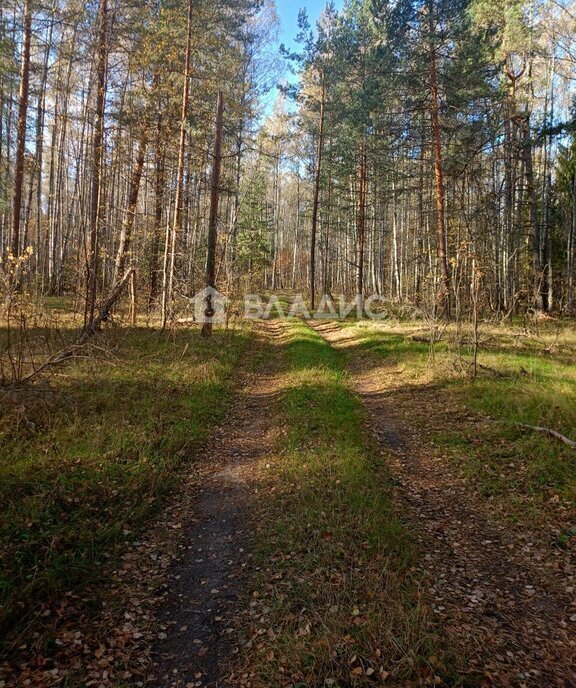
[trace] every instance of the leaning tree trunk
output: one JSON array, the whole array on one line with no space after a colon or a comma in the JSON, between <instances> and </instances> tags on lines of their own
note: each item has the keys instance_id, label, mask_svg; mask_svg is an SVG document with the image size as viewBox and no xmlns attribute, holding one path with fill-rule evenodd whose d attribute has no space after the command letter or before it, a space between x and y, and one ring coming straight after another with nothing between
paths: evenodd
<instances>
[{"instance_id":1,"label":"leaning tree trunk","mask_svg":"<svg viewBox=\"0 0 576 688\"><path fill-rule=\"evenodd\" d=\"M119 245L115 262L115 273L113 282L116 283L117 279L125 272L126 263L129 253L140 186L143 170L146 152L147 142L147 126L145 122L139 143L135 166L130 186L128 204L124 221L122 227Z\"/></svg>"}]
</instances>

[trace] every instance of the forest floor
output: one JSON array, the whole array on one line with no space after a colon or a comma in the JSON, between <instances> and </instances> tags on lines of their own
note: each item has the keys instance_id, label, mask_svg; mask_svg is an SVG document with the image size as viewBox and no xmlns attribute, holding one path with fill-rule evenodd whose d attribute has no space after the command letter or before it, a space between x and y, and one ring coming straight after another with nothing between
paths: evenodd
<instances>
[{"instance_id":1,"label":"forest floor","mask_svg":"<svg viewBox=\"0 0 576 688\"><path fill-rule=\"evenodd\" d=\"M274 327L261 328L268 345L267 357L256 354L248 371L242 371L235 400L223 424L213 430L200 466L196 466L193 480L197 487L195 499L191 509L182 504L183 533L179 549L173 559L163 586L156 614L159 629L150 647L152 664L145 684L158 687L218 685L235 645L232 640L237 603L250 580L253 541L247 519L251 501L258 496L258 480L255 472L265 457L273 450L277 428L271 426L269 412L279 391L278 356L273 347Z\"/></svg>"},{"instance_id":2,"label":"forest floor","mask_svg":"<svg viewBox=\"0 0 576 688\"><path fill-rule=\"evenodd\" d=\"M163 334L146 328L109 327L83 357L47 373L37 384L25 389L5 390L0 399L0 519L0 685L71 686L98 685L104 675L107 685L119 685L148 664L141 650L145 641L137 623L145 624L145 611L139 599L154 596L181 528L176 494L189 506L196 461L209 435L225 415L233 397L234 374L249 345L247 328L216 332L211 342L204 342L198 333L182 330ZM74 322L66 316L55 329L53 321L36 323L26 330L26 351L54 351L74 337ZM143 539L150 530L161 538Z\"/></svg>"},{"instance_id":3,"label":"forest floor","mask_svg":"<svg viewBox=\"0 0 576 688\"><path fill-rule=\"evenodd\" d=\"M35 426L43 414L33 403L21 412L27 440L21 448L6 430L2 441L18 460L5 469L2 561L20 562L7 568L5 625L26 612L11 639L9 661L0 664L0 686L79 686L175 688L304 688L368 686L576 686L576 613L574 569L576 462L573 450L550 437L520 429L517 422L549 426L574 438L576 427L574 341L560 332L520 338L500 332L485 334L480 379L470 380L467 358L443 343L434 346L412 340L422 323L320 322L308 324L298 321L261 323L208 345L182 331L171 344L144 330L127 335L126 350L136 345L144 362L137 372L115 361L111 383L91 399L89 382L108 378L89 362L64 378L69 397L50 400L56 412L40 441ZM130 390L120 417L117 403ZM23 532L36 533L36 540L24 542ZM60 448L49 461L47 446ZM25 575L31 561L35 576Z\"/></svg>"},{"instance_id":4,"label":"forest floor","mask_svg":"<svg viewBox=\"0 0 576 688\"><path fill-rule=\"evenodd\" d=\"M492 419L465 406L455 389L420 379L406 357L394 355L394 349L374 351L374 327L366 343L366 327L316 323L316 330L334 346L347 352L351 385L368 409L371 427L389 453L400 507L416 530L423 558L418 562L436 616L450 643L465 660L456 670L462 676L476 675L491 686L570 686L576 684L576 610L574 592L574 553L570 546L557 546L567 524L573 522L574 510L568 511L569 500L560 499L547 484L548 506L556 510L556 518L543 519L542 503L537 501L539 518L521 519L519 504L510 504L506 514L505 502L511 500L508 493L503 500L486 498L489 477L480 482L484 495L470 484L470 466L466 466L467 443L480 448L485 466L494 460L493 452L502 466L501 446L494 451L484 435L494 433ZM445 435L456 441L460 451L451 452L459 460L459 466L445 453ZM523 457L513 456L509 447L505 466L522 472L522 467L509 465ZM562 450L552 442L553 453L560 462ZM509 476L500 476L503 485L507 477L514 490L519 486ZM381 333L376 338L381 348L387 345ZM524 504L534 496L525 494ZM563 400L557 399L556 413Z\"/></svg>"}]
</instances>

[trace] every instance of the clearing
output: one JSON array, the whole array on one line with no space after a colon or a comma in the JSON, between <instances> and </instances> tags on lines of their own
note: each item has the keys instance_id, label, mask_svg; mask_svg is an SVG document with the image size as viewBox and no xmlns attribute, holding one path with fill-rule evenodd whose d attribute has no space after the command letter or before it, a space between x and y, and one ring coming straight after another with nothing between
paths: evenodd
<instances>
[{"instance_id":1,"label":"clearing","mask_svg":"<svg viewBox=\"0 0 576 688\"><path fill-rule=\"evenodd\" d=\"M3 483L10 521L4 516L9 567L4 590L5 657L0 678L5 686L146 686L181 688L397 685L402 686L570 686L576 684L576 617L572 536L574 465L572 450L555 439L520 429L514 422L534 422L533 400L544 379L555 388L555 412L545 421L560 432L574 435L573 374L564 362L574 342L554 336L552 355L546 333L526 343L494 333L497 350L482 356L483 374L475 381L452 370L461 361L447 345L414 342L415 323L303 321L268 321L216 334L209 344L182 332L159 336L137 328L117 341L101 385L94 360L67 368L61 395L26 402L18 412L30 435ZM136 368L122 364L122 346L139 347L142 365ZM37 541L25 541L19 535L34 518ZM52 410L49 423L41 409L48 403ZM65 388L74 389L74 402L64 395Z\"/></svg>"}]
</instances>

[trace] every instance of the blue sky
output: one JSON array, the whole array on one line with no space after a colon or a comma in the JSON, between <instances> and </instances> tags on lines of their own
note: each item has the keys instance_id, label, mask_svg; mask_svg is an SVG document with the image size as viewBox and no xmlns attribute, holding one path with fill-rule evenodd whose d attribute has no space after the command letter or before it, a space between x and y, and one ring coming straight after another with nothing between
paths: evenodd
<instances>
[{"instance_id":1,"label":"blue sky","mask_svg":"<svg viewBox=\"0 0 576 688\"><path fill-rule=\"evenodd\" d=\"M297 49L298 46L294 40L298 32L298 26L297 22L299 10L303 8L307 10L311 26L314 27L318 18L327 4L328 0L276 0L276 6L278 15L280 22L280 28L278 40L278 46L282 43L288 48ZM278 91L275 87L263 100L264 106L264 113L269 114L278 95ZM287 67L282 78L294 82L295 77L289 73ZM342 7L344 0L333 0L337 10Z\"/></svg>"},{"instance_id":2,"label":"blue sky","mask_svg":"<svg viewBox=\"0 0 576 688\"><path fill-rule=\"evenodd\" d=\"M306 8L312 26L314 26L317 19L327 4L327 0L276 0L277 11L281 22L280 37L280 42L285 43L287 47L292 47L298 30L297 25L298 12L302 8ZM336 0L335 4L338 9L342 7L342 0Z\"/></svg>"}]
</instances>

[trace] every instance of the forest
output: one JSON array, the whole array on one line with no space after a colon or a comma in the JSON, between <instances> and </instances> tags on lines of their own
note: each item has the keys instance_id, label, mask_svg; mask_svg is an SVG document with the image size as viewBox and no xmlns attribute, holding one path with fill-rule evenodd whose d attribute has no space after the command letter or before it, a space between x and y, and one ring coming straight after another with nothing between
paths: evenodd
<instances>
[{"instance_id":1,"label":"forest","mask_svg":"<svg viewBox=\"0 0 576 688\"><path fill-rule=\"evenodd\" d=\"M123 688L353 688L357 686L576 687L576 2L565 0L307 0L206 0L0 0L0 687Z\"/></svg>"}]
</instances>

